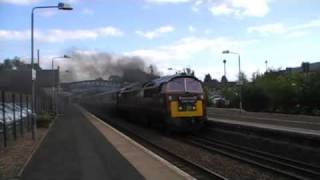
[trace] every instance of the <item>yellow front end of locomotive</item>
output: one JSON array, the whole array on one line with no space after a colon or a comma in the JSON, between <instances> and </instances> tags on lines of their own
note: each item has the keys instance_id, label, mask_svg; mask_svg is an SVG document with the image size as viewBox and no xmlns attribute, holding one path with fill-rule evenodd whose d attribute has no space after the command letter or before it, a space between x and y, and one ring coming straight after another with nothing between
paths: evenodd
<instances>
[{"instance_id":1,"label":"yellow front end of locomotive","mask_svg":"<svg viewBox=\"0 0 320 180\"><path fill-rule=\"evenodd\" d=\"M199 100L197 100L194 107L196 108L193 110L179 110L179 105L178 101L174 101L170 102L171 116L171 117L175 118L182 117L199 117L203 116L203 102Z\"/></svg>"}]
</instances>

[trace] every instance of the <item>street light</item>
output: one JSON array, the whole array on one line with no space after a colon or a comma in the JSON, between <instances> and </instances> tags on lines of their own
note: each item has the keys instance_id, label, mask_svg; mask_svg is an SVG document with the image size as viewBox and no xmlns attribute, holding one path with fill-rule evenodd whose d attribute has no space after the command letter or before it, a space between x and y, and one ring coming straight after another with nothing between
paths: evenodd
<instances>
[{"instance_id":1,"label":"street light","mask_svg":"<svg viewBox=\"0 0 320 180\"><path fill-rule=\"evenodd\" d=\"M268 60L265 61L266 69L266 73L268 70Z\"/></svg>"},{"instance_id":2,"label":"street light","mask_svg":"<svg viewBox=\"0 0 320 180\"><path fill-rule=\"evenodd\" d=\"M56 101L57 99L56 98L55 83L55 78L52 78L53 81L52 84L53 82L52 87L52 108L55 109L55 112L58 113L57 101ZM62 55L64 56L53 57L52 60L52 73L54 69L54 60L57 59L71 59L71 57L67 55Z\"/></svg>"},{"instance_id":3,"label":"street light","mask_svg":"<svg viewBox=\"0 0 320 180\"><path fill-rule=\"evenodd\" d=\"M223 60L224 66L224 75L226 78L226 59Z\"/></svg>"},{"instance_id":4,"label":"street light","mask_svg":"<svg viewBox=\"0 0 320 180\"><path fill-rule=\"evenodd\" d=\"M240 114L242 111L242 85L243 83L241 77L241 70L240 65L241 67L240 54L238 53L227 50L225 50L221 53L226 54L233 54L238 55L238 62L239 74L239 78L238 82L240 87L239 90L239 96L240 100L239 104Z\"/></svg>"},{"instance_id":5,"label":"street light","mask_svg":"<svg viewBox=\"0 0 320 180\"><path fill-rule=\"evenodd\" d=\"M61 10L73 10L73 9L70 4L64 3L58 3L58 9Z\"/></svg>"},{"instance_id":6,"label":"street light","mask_svg":"<svg viewBox=\"0 0 320 180\"><path fill-rule=\"evenodd\" d=\"M32 135L32 139L35 140L36 140L36 125L34 117L35 107L35 88L36 72L34 69L34 13L36 9L37 9L56 8L60 10L70 10L74 9L68 4L64 3L58 3L58 5L56 6L40 6L34 7L32 8L31 17L31 57L32 75L32 93L31 91L32 97Z\"/></svg>"}]
</instances>

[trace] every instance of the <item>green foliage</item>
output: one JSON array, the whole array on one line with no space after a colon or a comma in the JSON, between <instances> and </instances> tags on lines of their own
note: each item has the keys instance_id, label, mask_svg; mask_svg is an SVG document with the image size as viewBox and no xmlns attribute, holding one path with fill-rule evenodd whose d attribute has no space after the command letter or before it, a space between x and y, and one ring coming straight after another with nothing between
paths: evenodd
<instances>
[{"instance_id":1,"label":"green foliage","mask_svg":"<svg viewBox=\"0 0 320 180\"><path fill-rule=\"evenodd\" d=\"M221 93L223 96L224 97L228 100L230 100L230 102L229 107L234 108L239 107L239 102L240 100L239 95L239 91L238 87L234 86L223 86L221 92Z\"/></svg>"},{"instance_id":2,"label":"green foliage","mask_svg":"<svg viewBox=\"0 0 320 180\"><path fill-rule=\"evenodd\" d=\"M14 58L10 59L11 58L4 59L3 63L0 63L0 70L6 70L19 69L24 67L25 65L25 64L19 57L15 56Z\"/></svg>"},{"instance_id":3,"label":"green foliage","mask_svg":"<svg viewBox=\"0 0 320 180\"><path fill-rule=\"evenodd\" d=\"M53 115L49 113L45 112L46 113L42 113L37 116L37 127L39 127L48 128L50 124L54 118L54 115Z\"/></svg>"},{"instance_id":4,"label":"green foliage","mask_svg":"<svg viewBox=\"0 0 320 180\"><path fill-rule=\"evenodd\" d=\"M308 114L312 114L316 115L319 114L320 108L320 73L301 73L279 74L271 72L263 75L255 74L251 83L246 83L243 87L243 104L245 109L249 111L267 111L274 112Z\"/></svg>"},{"instance_id":5,"label":"green foliage","mask_svg":"<svg viewBox=\"0 0 320 180\"><path fill-rule=\"evenodd\" d=\"M211 106L212 105L212 101L209 100L209 97L210 93L209 95L210 90L209 87L205 86L204 87L205 98L207 101L207 106Z\"/></svg>"}]
</instances>

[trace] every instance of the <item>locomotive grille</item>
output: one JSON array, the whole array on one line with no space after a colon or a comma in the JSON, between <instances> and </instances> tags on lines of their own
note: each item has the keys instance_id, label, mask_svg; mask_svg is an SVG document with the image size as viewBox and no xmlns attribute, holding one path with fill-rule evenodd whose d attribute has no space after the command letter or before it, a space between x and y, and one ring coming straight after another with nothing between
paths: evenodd
<instances>
[{"instance_id":1,"label":"locomotive grille","mask_svg":"<svg viewBox=\"0 0 320 180\"><path fill-rule=\"evenodd\" d=\"M170 102L171 114L172 117L198 117L203 116L203 102L199 100L197 100L193 103L182 103L178 101L174 101Z\"/></svg>"}]
</instances>

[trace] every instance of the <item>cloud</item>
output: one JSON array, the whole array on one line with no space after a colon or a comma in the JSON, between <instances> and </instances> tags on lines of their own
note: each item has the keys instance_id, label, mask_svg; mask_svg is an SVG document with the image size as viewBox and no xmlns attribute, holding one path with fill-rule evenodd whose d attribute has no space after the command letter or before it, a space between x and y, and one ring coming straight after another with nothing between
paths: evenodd
<instances>
[{"instance_id":1,"label":"cloud","mask_svg":"<svg viewBox=\"0 0 320 180\"><path fill-rule=\"evenodd\" d=\"M307 34L309 30L320 28L320 19L315 19L308 22L296 25L291 26L285 25L282 23L278 23L266 24L255 26L248 27L247 30L250 33L257 33L263 36L267 36L273 34L286 34L286 37L289 38L294 38L301 37Z\"/></svg>"},{"instance_id":2,"label":"cloud","mask_svg":"<svg viewBox=\"0 0 320 180\"><path fill-rule=\"evenodd\" d=\"M152 61L157 62L163 62L175 60L183 60L190 59L194 56L202 52L206 52L210 54L215 53L221 54L222 50L227 49L240 49L237 47L243 47L255 42L251 40L246 41L242 41L226 38L209 38L190 37L186 37L170 44L169 45L161 46L151 49L141 49L125 53L131 55L135 55L146 58Z\"/></svg>"},{"instance_id":3,"label":"cloud","mask_svg":"<svg viewBox=\"0 0 320 180\"><path fill-rule=\"evenodd\" d=\"M196 0L193 4L191 8L192 11L195 12L199 12L200 8L200 6L204 5L205 4L205 0Z\"/></svg>"},{"instance_id":4,"label":"cloud","mask_svg":"<svg viewBox=\"0 0 320 180\"><path fill-rule=\"evenodd\" d=\"M52 43L57 42L63 42L69 40L95 39L99 37L118 37L123 36L124 33L120 30L116 28L111 26L106 26L108 27L104 27L92 29L86 29L70 30L56 29L52 29L45 31L36 30L34 35L36 40L40 40L39 41ZM0 41L9 40L28 40L30 37L30 30L19 31L15 30L1 30L0 28Z\"/></svg>"},{"instance_id":5,"label":"cloud","mask_svg":"<svg viewBox=\"0 0 320 180\"><path fill-rule=\"evenodd\" d=\"M1 30L0 28L0 41L3 40L1 41L8 40L23 40L27 39L30 35L30 31L25 31L9 30Z\"/></svg>"},{"instance_id":6,"label":"cloud","mask_svg":"<svg viewBox=\"0 0 320 180\"><path fill-rule=\"evenodd\" d=\"M139 49L124 53L125 55L142 57L144 59L153 64L157 64L160 70L169 74L174 72L167 71L168 67L172 67L177 69L181 69L187 66L192 64L191 68L195 70L197 76L203 78L206 73L211 72L215 72L216 60L220 61L222 56L221 52L226 49L231 49L235 51L245 53L245 49L256 42L255 40L241 40L223 37L211 38L203 38L191 36L192 37L186 37L179 40L166 45L153 48ZM235 68L231 67L228 71L232 78L230 79L235 79L237 72L237 67L234 63ZM221 73L214 74L214 78L220 78L222 75L222 67L219 72ZM257 70L255 68L252 72L246 69L245 73L251 73ZM212 65L213 67L208 68L208 65Z\"/></svg>"},{"instance_id":7,"label":"cloud","mask_svg":"<svg viewBox=\"0 0 320 180\"><path fill-rule=\"evenodd\" d=\"M231 7L230 9L226 4L222 4L220 5L211 7L210 10L213 15L229 15L233 13L234 13L234 11Z\"/></svg>"},{"instance_id":8,"label":"cloud","mask_svg":"<svg viewBox=\"0 0 320 180\"><path fill-rule=\"evenodd\" d=\"M88 8L84 8L83 10L82 8L82 13L86 15L93 15L94 13L94 11L93 10Z\"/></svg>"},{"instance_id":9,"label":"cloud","mask_svg":"<svg viewBox=\"0 0 320 180\"><path fill-rule=\"evenodd\" d=\"M37 12L37 14L43 17L51 17L57 14L59 12L54 9L44 9L41 11Z\"/></svg>"},{"instance_id":10,"label":"cloud","mask_svg":"<svg viewBox=\"0 0 320 180\"><path fill-rule=\"evenodd\" d=\"M271 24L267 24L258 26L253 26L248 28L247 31L250 33L258 33L265 36L266 35L270 34L271 33L276 33L280 34L284 33L288 31L286 27L281 23L275 23Z\"/></svg>"},{"instance_id":11,"label":"cloud","mask_svg":"<svg viewBox=\"0 0 320 180\"><path fill-rule=\"evenodd\" d=\"M0 3L4 3L18 5L27 5L36 3L40 1L41 0L0 0Z\"/></svg>"},{"instance_id":12,"label":"cloud","mask_svg":"<svg viewBox=\"0 0 320 180\"><path fill-rule=\"evenodd\" d=\"M158 38L159 37L163 34L169 33L174 31L175 29L175 28L169 25L165 25L167 26L162 26L158 28L151 31L139 31L141 30L136 31L136 35L137 34L145 38L150 39Z\"/></svg>"},{"instance_id":13,"label":"cloud","mask_svg":"<svg viewBox=\"0 0 320 180\"><path fill-rule=\"evenodd\" d=\"M316 28L320 28L320 19L314 19L316 20L312 20L306 23L298 25L291 27L291 29L295 30L310 29Z\"/></svg>"},{"instance_id":14,"label":"cloud","mask_svg":"<svg viewBox=\"0 0 320 180\"><path fill-rule=\"evenodd\" d=\"M195 12L199 12L200 8L204 7L206 8L210 6L209 11L215 16L221 16L223 15L241 17L246 16L263 17L268 14L269 10L270 10L269 6L269 2L273 1L271 0L145 0L146 2L156 4L180 4L187 3L191 4L191 10Z\"/></svg>"},{"instance_id":15,"label":"cloud","mask_svg":"<svg viewBox=\"0 0 320 180\"><path fill-rule=\"evenodd\" d=\"M191 25L188 26L188 31L192 33L196 31L196 29Z\"/></svg>"},{"instance_id":16,"label":"cloud","mask_svg":"<svg viewBox=\"0 0 320 180\"><path fill-rule=\"evenodd\" d=\"M293 32L292 32L288 34L287 33L287 38L297 38L305 36L305 35L309 33L305 31L295 31Z\"/></svg>"},{"instance_id":17,"label":"cloud","mask_svg":"<svg viewBox=\"0 0 320 180\"><path fill-rule=\"evenodd\" d=\"M210 8L209 9L214 16L229 15L227 16L233 15L231 16L241 17L246 16L263 17L268 14L268 13L270 9L268 4L270 0L223 0L218 3L214 3L214 5Z\"/></svg>"},{"instance_id":18,"label":"cloud","mask_svg":"<svg viewBox=\"0 0 320 180\"><path fill-rule=\"evenodd\" d=\"M192 1L190 0L145 0L146 2L160 4L171 4L169 3L173 4L184 3Z\"/></svg>"}]
</instances>

